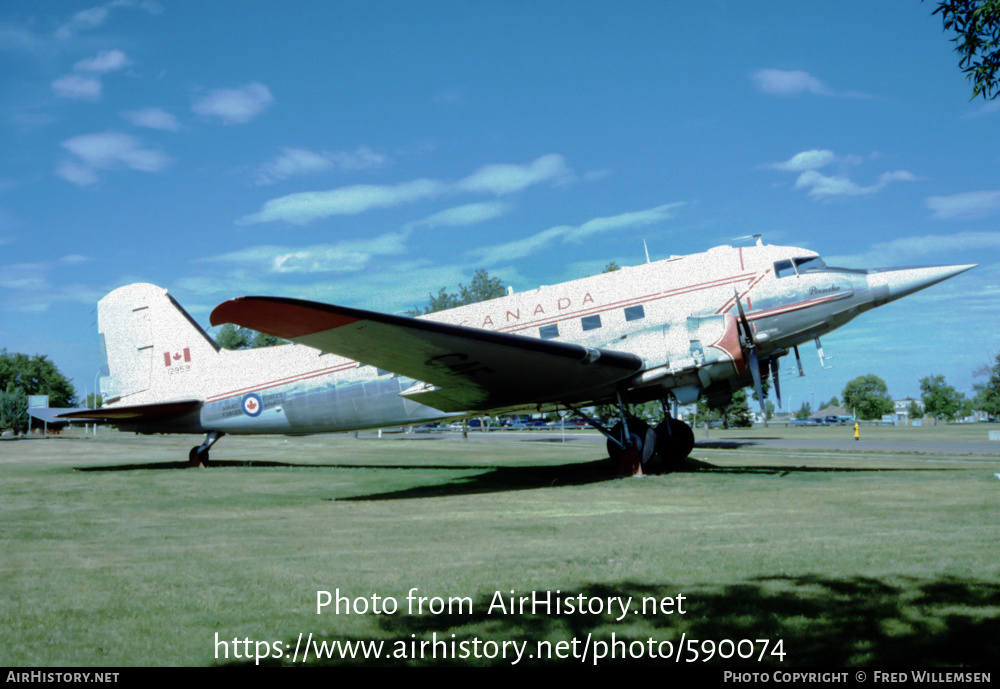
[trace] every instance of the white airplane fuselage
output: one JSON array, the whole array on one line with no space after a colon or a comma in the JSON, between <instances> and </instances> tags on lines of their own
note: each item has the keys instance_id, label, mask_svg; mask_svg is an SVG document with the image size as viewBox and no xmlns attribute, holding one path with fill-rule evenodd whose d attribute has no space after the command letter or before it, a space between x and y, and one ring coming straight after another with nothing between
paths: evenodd
<instances>
[{"instance_id":1,"label":"white airplane fuselage","mask_svg":"<svg viewBox=\"0 0 1000 689\"><path fill-rule=\"evenodd\" d=\"M643 359L642 370L618 387L649 399L673 396L683 404L704 395L725 397L752 381L739 341L737 300L754 332L756 356L763 361L780 356L795 346L839 327L862 312L973 267L955 266L875 272L826 268L814 251L758 244L750 247L717 247L706 252L659 261L519 293L421 317L432 321L634 354ZM107 408L158 404L193 398L203 403L182 416L152 423L146 418L117 423L122 429L149 432L244 434L293 434L404 426L499 411L474 409L445 412L406 396L420 382L300 344L236 351L219 349L163 288L138 283L117 289L99 302L98 321L111 373L100 381ZM555 408L560 400L541 398L533 408ZM475 366L475 362L455 358L448 366ZM571 399L580 406L605 399ZM394 346L384 342L372 342L372 348Z\"/></svg>"}]
</instances>

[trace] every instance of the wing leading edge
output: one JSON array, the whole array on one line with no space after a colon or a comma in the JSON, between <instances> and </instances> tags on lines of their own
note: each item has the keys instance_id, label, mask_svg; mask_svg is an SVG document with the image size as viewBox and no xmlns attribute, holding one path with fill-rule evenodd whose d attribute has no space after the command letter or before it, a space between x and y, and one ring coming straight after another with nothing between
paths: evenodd
<instances>
[{"instance_id":1,"label":"wing leading edge","mask_svg":"<svg viewBox=\"0 0 1000 689\"><path fill-rule=\"evenodd\" d=\"M643 369L642 359L632 354L539 339L302 300L273 297L244 297L219 304L209 318L213 326L231 323L300 343L423 382L403 394L412 399L445 411L475 411L551 402L582 402L610 393L614 384Z\"/></svg>"}]
</instances>

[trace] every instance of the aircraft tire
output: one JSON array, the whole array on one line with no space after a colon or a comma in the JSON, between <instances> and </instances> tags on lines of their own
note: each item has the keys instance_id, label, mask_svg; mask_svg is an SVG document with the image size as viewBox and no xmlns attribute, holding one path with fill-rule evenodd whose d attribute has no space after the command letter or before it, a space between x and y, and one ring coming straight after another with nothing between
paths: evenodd
<instances>
[{"instance_id":1,"label":"aircraft tire","mask_svg":"<svg viewBox=\"0 0 1000 689\"><path fill-rule=\"evenodd\" d=\"M640 442L640 460L644 473L651 473L655 457L657 442L657 436L648 423L641 419L633 418L629 420L629 434ZM615 443L609 439L606 443L608 453L615 467L619 466L623 450ZM622 425L620 421L610 430L615 437L621 438Z\"/></svg>"},{"instance_id":2,"label":"aircraft tire","mask_svg":"<svg viewBox=\"0 0 1000 689\"><path fill-rule=\"evenodd\" d=\"M199 447L193 447L189 453L189 466L193 468L201 468L209 466L209 453L207 450L201 453L198 452Z\"/></svg>"},{"instance_id":3,"label":"aircraft tire","mask_svg":"<svg viewBox=\"0 0 1000 689\"><path fill-rule=\"evenodd\" d=\"M677 419L666 419L656 427L656 434L658 442L657 447L658 453L663 460L664 464L668 471L678 470L683 467L684 461L693 449L695 441L694 433L690 426L684 422Z\"/></svg>"}]
</instances>

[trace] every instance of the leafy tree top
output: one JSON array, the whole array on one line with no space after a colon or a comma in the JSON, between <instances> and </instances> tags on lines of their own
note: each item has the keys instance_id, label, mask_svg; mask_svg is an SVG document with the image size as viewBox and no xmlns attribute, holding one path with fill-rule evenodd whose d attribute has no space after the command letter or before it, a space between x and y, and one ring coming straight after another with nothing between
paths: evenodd
<instances>
[{"instance_id":1,"label":"leafy tree top","mask_svg":"<svg viewBox=\"0 0 1000 689\"><path fill-rule=\"evenodd\" d=\"M235 350L249 349L274 346L284 344L285 341L277 337L227 323L220 328L215 340L218 345L226 349Z\"/></svg>"},{"instance_id":2,"label":"leafy tree top","mask_svg":"<svg viewBox=\"0 0 1000 689\"><path fill-rule=\"evenodd\" d=\"M920 383L924 412L927 416L941 419L952 420L962 415L964 398L964 394L958 393L955 388L945 383L944 375L933 375L921 379Z\"/></svg>"},{"instance_id":3,"label":"leafy tree top","mask_svg":"<svg viewBox=\"0 0 1000 689\"><path fill-rule=\"evenodd\" d=\"M859 418L867 420L879 418L894 411L894 404L888 394L887 386L884 380L873 374L869 374L854 379L847 384L841 394L844 407L855 412Z\"/></svg>"},{"instance_id":4,"label":"leafy tree top","mask_svg":"<svg viewBox=\"0 0 1000 689\"><path fill-rule=\"evenodd\" d=\"M955 44L955 50L960 54L959 67L973 84L972 100L981 95L985 100L991 100L1000 95L1000 82L997 77L1000 66L1000 0L946 0L940 2L932 14L941 14L944 31L953 31L957 34L952 40Z\"/></svg>"},{"instance_id":5,"label":"leafy tree top","mask_svg":"<svg viewBox=\"0 0 1000 689\"><path fill-rule=\"evenodd\" d=\"M459 293L448 293L447 288L442 287L437 295L429 295L429 301L422 311L418 309L407 310L406 315L417 316L436 312L502 297L507 293L501 278L497 277L491 277L485 269L478 269L475 274L470 285L459 284Z\"/></svg>"},{"instance_id":6,"label":"leafy tree top","mask_svg":"<svg viewBox=\"0 0 1000 689\"><path fill-rule=\"evenodd\" d=\"M0 351L0 391L22 390L25 395L49 395L49 407L74 407L77 401L75 389L71 383L45 355L36 355L32 357L21 353L9 353L5 348Z\"/></svg>"}]
</instances>

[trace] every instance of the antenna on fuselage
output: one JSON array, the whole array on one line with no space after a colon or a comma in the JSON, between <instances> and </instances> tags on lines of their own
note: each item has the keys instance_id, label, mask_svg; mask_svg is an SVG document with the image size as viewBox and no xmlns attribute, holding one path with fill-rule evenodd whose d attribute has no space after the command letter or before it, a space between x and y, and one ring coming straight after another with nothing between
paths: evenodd
<instances>
[{"instance_id":1,"label":"antenna on fuselage","mask_svg":"<svg viewBox=\"0 0 1000 689\"><path fill-rule=\"evenodd\" d=\"M762 234L757 234L740 236L738 237L732 238L732 242L737 243L745 240L754 239L756 246L763 246Z\"/></svg>"},{"instance_id":2,"label":"antenna on fuselage","mask_svg":"<svg viewBox=\"0 0 1000 689\"><path fill-rule=\"evenodd\" d=\"M646 259L647 263L651 263L649 255L648 248L648 247L644 238L643 241L645 252Z\"/></svg>"}]
</instances>

